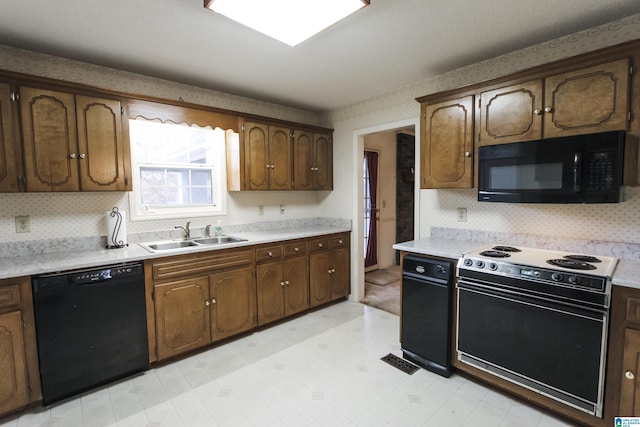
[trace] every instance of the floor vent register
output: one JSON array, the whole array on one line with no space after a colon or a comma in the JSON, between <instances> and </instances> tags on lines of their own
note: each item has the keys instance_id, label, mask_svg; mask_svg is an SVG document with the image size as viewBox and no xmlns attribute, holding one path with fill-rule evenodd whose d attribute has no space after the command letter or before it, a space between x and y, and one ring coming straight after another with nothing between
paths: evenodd
<instances>
[{"instance_id":1,"label":"floor vent register","mask_svg":"<svg viewBox=\"0 0 640 427\"><path fill-rule=\"evenodd\" d=\"M401 358L391 353L381 358L381 360L402 371L410 375L417 371L420 367L416 365Z\"/></svg>"}]
</instances>

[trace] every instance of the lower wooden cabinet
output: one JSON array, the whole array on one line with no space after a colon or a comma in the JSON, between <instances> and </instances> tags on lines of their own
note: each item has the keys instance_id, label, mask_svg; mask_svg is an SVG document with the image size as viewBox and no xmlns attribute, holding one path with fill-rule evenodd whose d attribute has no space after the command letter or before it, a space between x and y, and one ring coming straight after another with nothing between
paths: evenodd
<instances>
[{"instance_id":1,"label":"lower wooden cabinet","mask_svg":"<svg viewBox=\"0 0 640 427\"><path fill-rule=\"evenodd\" d=\"M620 400L619 411L620 415L636 416L640 415L640 330L628 328L625 330L623 354L623 360L620 393Z\"/></svg>"},{"instance_id":2,"label":"lower wooden cabinet","mask_svg":"<svg viewBox=\"0 0 640 427\"><path fill-rule=\"evenodd\" d=\"M258 248L256 255L258 262L256 269L257 274L258 322L261 325L269 323L305 310L309 307L309 282L307 250L307 245L306 241L287 242L282 245L269 245Z\"/></svg>"},{"instance_id":3,"label":"lower wooden cabinet","mask_svg":"<svg viewBox=\"0 0 640 427\"><path fill-rule=\"evenodd\" d=\"M31 287L31 283L28 277L0 280L0 416L22 408L41 399L35 332Z\"/></svg>"},{"instance_id":4,"label":"lower wooden cabinet","mask_svg":"<svg viewBox=\"0 0 640 427\"><path fill-rule=\"evenodd\" d=\"M253 266L245 268L226 271L214 274L209 277L211 304L211 325L212 341L217 341L253 329L256 325L256 285Z\"/></svg>"},{"instance_id":5,"label":"lower wooden cabinet","mask_svg":"<svg viewBox=\"0 0 640 427\"><path fill-rule=\"evenodd\" d=\"M309 285L310 299L310 306L317 306L335 300L346 297L350 288L350 255L348 234L338 234L311 239L309 243L310 254L309 259L309 271L310 281Z\"/></svg>"},{"instance_id":6,"label":"lower wooden cabinet","mask_svg":"<svg viewBox=\"0 0 640 427\"><path fill-rule=\"evenodd\" d=\"M145 277L149 306L148 315L150 363L180 355L251 330L260 325L264 325L328 302L346 297L350 287L350 270L349 233L339 233L316 238L295 240L263 245L167 257L145 261Z\"/></svg>"}]
</instances>

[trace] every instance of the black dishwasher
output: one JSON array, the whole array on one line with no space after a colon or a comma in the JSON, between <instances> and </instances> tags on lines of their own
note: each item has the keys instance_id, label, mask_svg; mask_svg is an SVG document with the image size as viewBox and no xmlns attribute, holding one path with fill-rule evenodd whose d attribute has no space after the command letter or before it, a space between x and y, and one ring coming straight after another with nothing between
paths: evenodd
<instances>
[{"instance_id":1,"label":"black dishwasher","mask_svg":"<svg viewBox=\"0 0 640 427\"><path fill-rule=\"evenodd\" d=\"M451 357L451 348L453 280L453 263L446 261L412 255L408 255L403 258L401 321L401 346L404 358L442 376L448 377L452 374Z\"/></svg>"},{"instance_id":2,"label":"black dishwasher","mask_svg":"<svg viewBox=\"0 0 640 427\"><path fill-rule=\"evenodd\" d=\"M80 270L37 276L32 279L40 372L44 406L114 380L148 369L148 348L143 264L131 263L86 270Z\"/></svg>"}]
</instances>

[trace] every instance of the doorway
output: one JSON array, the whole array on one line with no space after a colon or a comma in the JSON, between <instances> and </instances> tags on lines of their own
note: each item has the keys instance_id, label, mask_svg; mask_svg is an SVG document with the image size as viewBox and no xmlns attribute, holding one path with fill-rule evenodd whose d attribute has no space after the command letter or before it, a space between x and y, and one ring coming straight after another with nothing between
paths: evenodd
<instances>
[{"instance_id":1,"label":"doorway","mask_svg":"<svg viewBox=\"0 0 640 427\"><path fill-rule=\"evenodd\" d=\"M414 204L415 138L412 129L395 129L371 133L364 136L362 174L363 249L364 293L363 303L397 314L400 308L400 290L401 270L399 264L399 253L392 248L393 244L414 239Z\"/></svg>"}]
</instances>

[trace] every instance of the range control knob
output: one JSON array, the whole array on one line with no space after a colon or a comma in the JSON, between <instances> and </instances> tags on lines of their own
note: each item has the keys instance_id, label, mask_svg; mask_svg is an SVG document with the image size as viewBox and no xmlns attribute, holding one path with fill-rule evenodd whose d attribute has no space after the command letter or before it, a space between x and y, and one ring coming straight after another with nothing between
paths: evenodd
<instances>
[{"instance_id":1,"label":"range control knob","mask_svg":"<svg viewBox=\"0 0 640 427\"><path fill-rule=\"evenodd\" d=\"M444 266L438 264L435 268L436 272L440 273L441 274L445 274L446 272L446 270Z\"/></svg>"},{"instance_id":2,"label":"range control knob","mask_svg":"<svg viewBox=\"0 0 640 427\"><path fill-rule=\"evenodd\" d=\"M473 265L473 260L469 259L465 259L464 261L464 265L469 267Z\"/></svg>"},{"instance_id":3,"label":"range control knob","mask_svg":"<svg viewBox=\"0 0 640 427\"><path fill-rule=\"evenodd\" d=\"M476 262L476 267L480 268L484 268L485 264L484 261L479 260L477 261Z\"/></svg>"},{"instance_id":4,"label":"range control knob","mask_svg":"<svg viewBox=\"0 0 640 427\"><path fill-rule=\"evenodd\" d=\"M489 269L493 271L496 271L498 269L498 265L495 263L490 263L489 265Z\"/></svg>"},{"instance_id":5,"label":"range control knob","mask_svg":"<svg viewBox=\"0 0 640 427\"><path fill-rule=\"evenodd\" d=\"M552 273L551 278L552 280L557 282L562 281L563 277L563 275L557 272L553 272L555 273Z\"/></svg>"},{"instance_id":6,"label":"range control knob","mask_svg":"<svg viewBox=\"0 0 640 427\"><path fill-rule=\"evenodd\" d=\"M573 276L571 276L568 277L568 282L571 284L575 285L580 284L581 280L580 277L571 275Z\"/></svg>"}]
</instances>

